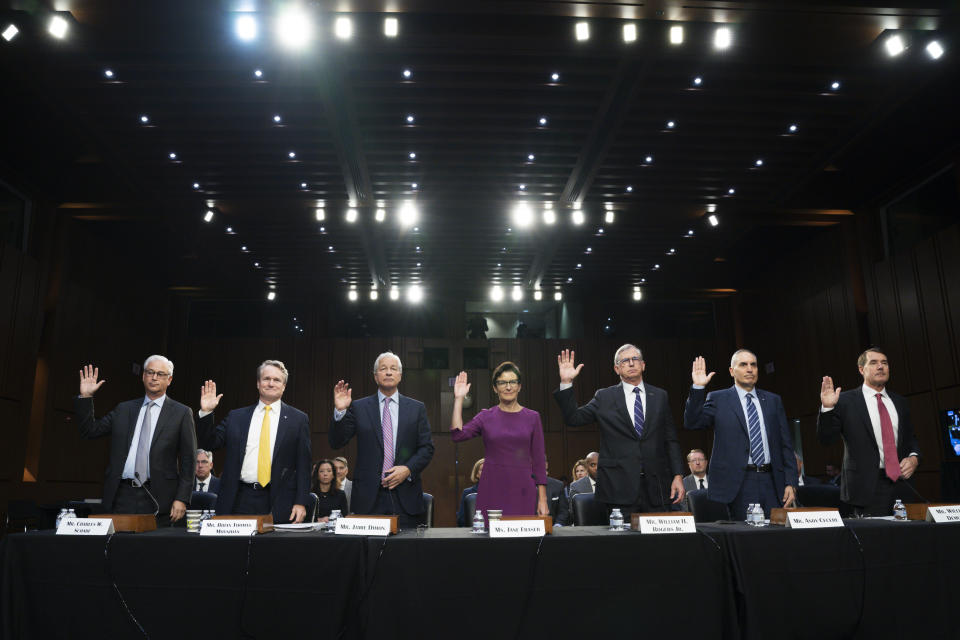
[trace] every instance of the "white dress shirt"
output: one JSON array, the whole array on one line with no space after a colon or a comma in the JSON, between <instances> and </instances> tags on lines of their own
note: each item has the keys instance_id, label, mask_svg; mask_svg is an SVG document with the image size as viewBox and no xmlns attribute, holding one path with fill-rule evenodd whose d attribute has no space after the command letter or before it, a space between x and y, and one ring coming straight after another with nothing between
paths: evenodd
<instances>
[{"instance_id":1,"label":"white dress shirt","mask_svg":"<svg viewBox=\"0 0 960 640\"><path fill-rule=\"evenodd\" d=\"M698 478L695 474L691 474L693 478L695 485L697 489L701 488L700 483L702 479L703 484L702 488L707 489L709 484L708 480L708 476L706 475L702 478Z\"/></svg>"},{"instance_id":2,"label":"white dress shirt","mask_svg":"<svg viewBox=\"0 0 960 640\"><path fill-rule=\"evenodd\" d=\"M122 479L136 480L135 476L136 454L140 437L141 425L146 407L151 401L149 397L144 396L144 400L137 416L134 434L130 446L123 470ZM167 397L164 395L153 401L156 405L151 409L150 420L150 434L151 438L156 432L156 424L164 402ZM144 482L150 478L149 456L148 454L147 465L147 477L142 479Z\"/></svg>"},{"instance_id":3,"label":"white dress shirt","mask_svg":"<svg viewBox=\"0 0 960 640\"><path fill-rule=\"evenodd\" d=\"M203 480L204 486L201 490L200 486L201 480L195 476L194 492L195 491L211 492L211 481L213 477L211 473L207 478Z\"/></svg>"},{"instance_id":4,"label":"white dress shirt","mask_svg":"<svg viewBox=\"0 0 960 640\"><path fill-rule=\"evenodd\" d=\"M251 420L240 477L242 482L251 484L258 481L258 472L259 446L261 431L266 405L260 401L254 411ZM278 400L270 406L269 416L270 432L270 458L272 462L278 428L282 402Z\"/></svg>"},{"instance_id":5,"label":"white dress shirt","mask_svg":"<svg viewBox=\"0 0 960 640\"><path fill-rule=\"evenodd\" d=\"M747 408L746 393L752 393L752 402L757 412L759 418L765 462L757 462L753 460L752 455L748 452L748 464L770 464L772 460L769 447L767 433L765 426L764 416L756 388L749 392L735 384L734 387L738 393L749 435L749 416L747 412Z\"/></svg>"}]
</instances>

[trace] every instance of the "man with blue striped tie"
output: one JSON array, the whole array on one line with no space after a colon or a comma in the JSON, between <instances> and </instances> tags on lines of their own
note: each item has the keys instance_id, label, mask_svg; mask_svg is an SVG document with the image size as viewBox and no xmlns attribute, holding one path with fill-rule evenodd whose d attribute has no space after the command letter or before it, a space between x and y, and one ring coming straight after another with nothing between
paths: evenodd
<instances>
[{"instance_id":1,"label":"man with blue striped tie","mask_svg":"<svg viewBox=\"0 0 960 640\"><path fill-rule=\"evenodd\" d=\"M714 428L714 438L708 477L708 498L728 505L733 520L744 520L747 504L760 503L768 517L772 508L792 505L795 501L795 489L798 483L796 467L793 463L793 445L782 401L779 395L755 388L759 374L756 354L742 348L733 354L729 371L735 383L732 387L707 394L705 388L715 372L706 373L705 358L696 357L692 370L693 385L685 406L684 427L690 429Z\"/></svg>"}]
</instances>

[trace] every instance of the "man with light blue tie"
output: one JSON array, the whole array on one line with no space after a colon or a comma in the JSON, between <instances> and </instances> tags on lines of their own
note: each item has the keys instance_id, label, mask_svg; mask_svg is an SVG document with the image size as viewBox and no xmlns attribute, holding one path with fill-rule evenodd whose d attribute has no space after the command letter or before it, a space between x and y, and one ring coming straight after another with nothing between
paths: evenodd
<instances>
[{"instance_id":1,"label":"man with light blue tie","mask_svg":"<svg viewBox=\"0 0 960 640\"><path fill-rule=\"evenodd\" d=\"M706 373L705 358L696 357L692 370L693 385L686 403L683 425L689 429L714 428L714 438L707 485L708 499L727 504L734 519L744 520L748 503L760 503L767 517L772 508L792 505L795 500L795 489L798 482L791 437L782 401L779 395L755 388L759 374L756 354L742 348L733 354L729 371L735 383L732 387L707 394L705 388L715 373Z\"/></svg>"}]
</instances>

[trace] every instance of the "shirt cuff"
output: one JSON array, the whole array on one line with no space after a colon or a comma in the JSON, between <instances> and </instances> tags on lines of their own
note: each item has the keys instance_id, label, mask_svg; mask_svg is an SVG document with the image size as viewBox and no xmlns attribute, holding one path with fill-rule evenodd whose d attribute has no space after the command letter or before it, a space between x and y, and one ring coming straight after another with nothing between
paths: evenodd
<instances>
[{"instance_id":1,"label":"shirt cuff","mask_svg":"<svg viewBox=\"0 0 960 640\"><path fill-rule=\"evenodd\" d=\"M705 387L706 386L702 385L693 384L692 387L694 389L704 389Z\"/></svg>"},{"instance_id":2,"label":"shirt cuff","mask_svg":"<svg viewBox=\"0 0 960 640\"><path fill-rule=\"evenodd\" d=\"M210 411L199 410L198 414L200 418L203 418L212 413L214 412Z\"/></svg>"},{"instance_id":3,"label":"shirt cuff","mask_svg":"<svg viewBox=\"0 0 960 640\"><path fill-rule=\"evenodd\" d=\"M821 404L820 413L826 413L831 411L836 407L826 408L822 405Z\"/></svg>"},{"instance_id":4,"label":"shirt cuff","mask_svg":"<svg viewBox=\"0 0 960 640\"><path fill-rule=\"evenodd\" d=\"M340 411L342 410L336 410L335 408L334 415L334 421L338 422L343 418L346 413L346 410Z\"/></svg>"},{"instance_id":5,"label":"shirt cuff","mask_svg":"<svg viewBox=\"0 0 960 640\"><path fill-rule=\"evenodd\" d=\"M571 383L561 383L559 387L559 390L564 390L572 387L574 385Z\"/></svg>"}]
</instances>

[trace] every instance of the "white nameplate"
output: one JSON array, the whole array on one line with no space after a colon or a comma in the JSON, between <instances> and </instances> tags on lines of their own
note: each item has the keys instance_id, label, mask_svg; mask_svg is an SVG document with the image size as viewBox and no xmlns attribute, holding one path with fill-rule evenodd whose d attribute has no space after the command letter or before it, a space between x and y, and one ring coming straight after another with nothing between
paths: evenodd
<instances>
[{"instance_id":1,"label":"white nameplate","mask_svg":"<svg viewBox=\"0 0 960 640\"><path fill-rule=\"evenodd\" d=\"M236 536L247 537L257 532L257 519L208 519L201 522L200 536Z\"/></svg>"},{"instance_id":2,"label":"white nameplate","mask_svg":"<svg viewBox=\"0 0 960 640\"><path fill-rule=\"evenodd\" d=\"M106 535L115 533L113 520L108 518L64 518L57 529L56 535Z\"/></svg>"},{"instance_id":3,"label":"white nameplate","mask_svg":"<svg viewBox=\"0 0 960 640\"><path fill-rule=\"evenodd\" d=\"M947 506L930 506L927 508L926 521L939 523L948 522L960 522L960 506L953 505Z\"/></svg>"},{"instance_id":4,"label":"white nameplate","mask_svg":"<svg viewBox=\"0 0 960 640\"><path fill-rule=\"evenodd\" d=\"M391 520L388 518L368 518L358 517L342 518L337 519L336 523L335 534L340 535L383 536L389 536L391 528Z\"/></svg>"},{"instance_id":5,"label":"white nameplate","mask_svg":"<svg viewBox=\"0 0 960 640\"><path fill-rule=\"evenodd\" d=\"M844 525L838 510L832 509L833 510L813 511L788 511L786 526L789 528L796 528L801 529L814 528L843 527Z\"/></svg>"},{"instance_id":6,"label":"white nameplate","mask_svg":"<svg viewBox=\"0 0 960 640\"><path fill-rule=\"evenodd\" d=\"M539 537L546 535L544 520L511 520L507 521L499 520L495 520L489 521L489 537L494 538Z\"/></svg>"},{"instance_id":7,"label":"white nameplate","mask_svg":"<svg viewBox=\"0 0 960 640\"><path fill-rule=\"evenodd\" d=\"M696 529L693 515L677 516L645 516L641 515L639 518L639 526L641 534L661 534L684 533L695 533Z\"/></svg>"}]
</instances>

